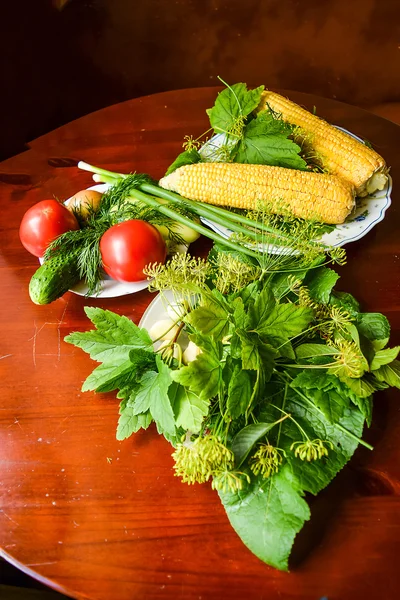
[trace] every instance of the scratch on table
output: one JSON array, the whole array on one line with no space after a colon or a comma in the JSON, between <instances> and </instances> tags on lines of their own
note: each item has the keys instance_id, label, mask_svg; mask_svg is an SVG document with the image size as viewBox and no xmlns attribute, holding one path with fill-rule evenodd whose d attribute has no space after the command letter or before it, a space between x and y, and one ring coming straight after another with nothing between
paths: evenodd
<instances>
[{"instance_id":1,"label":"scratch on table","mask_svg":"<svg viewBox=\"0 0 400 600\"><path fill-rule=\"evenodd\" d=\"M9 428L16 424L22 429L21 425L20 424L19 419L15 417L14 419L15 419L13 423L8 426L8 428Z\"/></svg>"},{"instance_id":2,"label":"scratch on table","mask_svg":"<svg viewBox=\"0 0 400 600\"><path fill-rule=\"evenodd\" d=\"M4 516L8 518L11 522L18 526L19 526L19 523L17 522L8 515L4 510L0 509L0 512L2 512Z\"/></svg>"},{"instance_id":3,"label":"scratch on table","mask_svg":"<svg viewBox=\"0 0 400 600\"><path fill-rule=\"evenodd\" d=\"M58 321L54 322L46 322L42 324L40 328L38 328L34 320L34 326L35 330L33 336L29 339L33 341L33 350L32 348L33 356L33 363L36 368L36 355L37 357L36 348L36 343L37 337L42 330L46 325L57 325L57 335L58 339L57 344L57 354L49 353L44 354L44 356L57 356L58 361L62 360L61 359L61 333L60 328L63 323L65 314L68 308L69 300L67 300L61 317ZM6 356L11 356L10 354Z\"/></svg>"},{"instance_id":4,"label":"scratch on table","mask_svg":"<svg viewBox=\"0 0 400 600\"><path fill-rule=\"evenodd\" d=\"M2 356L1 355L0 360L1 360L5 358L13 356L12 354L7 354Z\"/></svg>"}]
</instances>

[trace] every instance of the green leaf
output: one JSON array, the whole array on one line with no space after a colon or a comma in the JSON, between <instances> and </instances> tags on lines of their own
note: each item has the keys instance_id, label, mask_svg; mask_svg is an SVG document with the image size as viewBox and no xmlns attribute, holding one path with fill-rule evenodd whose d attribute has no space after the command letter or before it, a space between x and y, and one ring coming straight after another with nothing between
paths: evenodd
<instances>
[{"instance_id":1,"label":"green leaf","mask_svg":"<svg viewBox=\"0 0 400 600\"><path fill-rule=\"evenodd\" d=\"M202 348L203 352L196 357L190 364L172 372L171 376L173 380L187 388L196 394L203 400L209 400L218 394L223 381L221 358L222 350L220 346L213 343L211 339L204 336L196 335L198 336L191 336L195 344Z\"/></svg>"},{"instance_id":2,"label":"green leaf","mask_svg":"<svg viewBox=\"0 0 400 600\"><path fill-rule=\"evenodd\" d=\"M400 389L400 361L394 360L392 363L382 366L378 369L374 371L374 376L378 381L387 383L390 387L396 387Z\"/></svg>"},{"instance_id":3,"label":"green leaf","mask_svg":"<svg viewBox=\"0 0 400 600\"><path fill-rule=\"evenodd\" d=\"M371 371L374 371L384 365L391 363L396 359L398 355L400 350L400 346L395 346L397 347L383 349L376 352L374 357L370 365Z\"/></svg>"},{"instance_id":4,"label":"green leaf","mask_svg":"<svg viewBox=\"0 0 400 600\"><path fill-rule=\"evenodd\" d=\"M295 351L298 359L307 359L316 357L333 356L339 353L338 352L337 349L330 347L325 344L309 343L305 343L298 346Z\"/></svg>"},{"instance_id":5,"label":"green leaf","mask_svg":"<svg viewBox=\"0 0 400 600\"><path fill-rule=\"evenodd\" d=\"M91 358L99 362L107 362L116 364L124 360L128 359L130 350L140 348L152 350L152 341L147 331L138 327L131 320L124 316L120 316L110 311L92 307L85 307L86 314L96 327L96 330L85 332L77 332L69 334L65 337L65 341L80 348L90 355Z\"/></svg>"},{"instance_id":6,"label":"green leaf","mask_svg":"<svg viewBox=\"0 0 400 600\"><path fill-rule=\"evenodd\" d=\"M390 325L388 320L382 313L359 313L356 324L359 332L369 340L373 341L378 340L388 339L390 335Z\"/></svg>"},{"instance_id":7,"label":"green leaf","mask_svg":"<svg viewBox=\"0 0 400 600\"><path fill-rule=\"evenodd\" d=\"M291 388L298 388L304 390L307 397L313 401L316 406L320 409L329 423L337 423L342 417L346 408L348 408L349 402L349 396L343 393L343 387L337 377L330 375L323 371L310 370L299 373L291 383Z\"/></svg>"},{"instance_id":8,"label":"green leaf","mask_svg":"<svg viewBox=\"0 0 400 600\"><path fill-rule=\"evenodd\" d=\"M367 423L368 427L370 427L372 422L372 417L373 401L372 396L364 397L359 397L353 394L352 398L353 402L359 409L361 413L364 417Z\"/></svg>"},{"instance_id":9,"label":"green leaf","mask_svg":"<svg viewBox=\"0 0 400 600\"><path fill-rule=\"evenodd\" d=\"M200 306L191 311L187 316L185 320L198 331L203 334L212 336L216 340L220 340L228 333L229 327L229 315L225 309L219 304L215 302L212 306Z\"/></svg>"},{"instance_id":10,"label":"green leaf","mask_svg":"<svg viewBox=\"0 0 400 600\"><path fill-rule=\"evenodd\" d=\"M167 176L182 166L193 164L201 162L202 158L198 151L194 149L184 151L178 155L174 162L170 165L165 174Z\"/></svg>"},{"instance_id":11,"label":"green leaf","mask_svg":"<svg viewBox=\"0 0 400 600\"><path fill-rule=\"evenodd\" d=\"M272 310L276 305L276 301L270 286L265 286L256 297L254 303L249 303L247 328L257 329L258 328L262 328L263 324L267 321Z\"/></svg>"},{"instance_id":12,"label":"green leaf","mask_svg":"<svg viewBox=\"0 0 400 600\"><path fill-rule=\"evenodd\" d=\"M144 373L140 380L140 388L136 393L134 399L129 401L133 408L134 414L146 413L149 410L158 427L159 431L164 430L172 435L175 431L175 423L174 416L170 400L168 394L168 389L171 384L171 371L168 366L163 363L159 356L156 357L158 372L152 371L148 371Z\"/></svg>"},{"instance_id":13,"label":"green leaf","mask_svg":"<svg viewBox=\"0 0 400 600\"><path fill-rule=\"evenodd\" d=\"M242 367L246 370L257 370L262 369L266 378L266 381L268 381L272 373L277 352L271 345L263 343L259 336L254 332L249 332L237 329L236 333L239 337L241 341L241 349Z\"/></svg>"},{"instance_id":14,"label":"green leaf","mask_svg":"<svg viewBox=\"0 0 400 600\"><path fill-rule=\"evenodd\" d=\"M228 415L234 420L244 414L249 405L252 394L252 383L250 375L247 371L241 369L240 365L236 365L228 385L227 408Z\"/></svg>"},{"instance_id":15,"label":"green leaf","mask_svg":"<svg viewBox=\"0 0 400 600\"><path fill-rule=\"evenodd\" d=\"M213 107L207 111L211 125L216 132L227 132L232 128L239 117L245 117L251 113L258 105L260 101L264 86L248 91L245 83L236 83L220 92L217 97Z\"/></svg>"},{"instance_id":16,"label":"green leaf","mask_svg":"<svg viewBox=\"0 0 400 600\"><path fill-rule=\"evenodd\" d=\"M345 310L349 312L350 316L353 318L357 317L360 310L360 306L358 302L351 294L346 292L332 291L330 299L329 304Z\"/></svg>"},{"instance_id":17,"label":"green leaf","mask_svg":"<svg viewBox=\"0 0 400 600\"><path fill-rule=\"evenodd\" d=\"M127 385L128 382L132 382L135 380L136 374L131 361L128 360L121 363L114 364L104 363L95 368L82 385L82 391L84 392L88 391L107 392L117 389L123 385Z\"/></svg>"},{"instance_id":18,"label":"green leaf","mask_svg":"<svg viewBox=\"0 0 400 600\"><path fill-rule=\"evenodd\" d=\"M310 270L305 278L304 283L309 289L312 299L320 303L327 304L329 301L331 292L339 277L339 275L333 270L326 267L322 267Z\"/></svg>"},{"instance_id":19,"label":"green leaf","mask_svg":"<svg viewBox=\"0 0 400 600\"><path fill-rule=\"evenodd\" d=\"M287 137L291 132L291 128L286 125L283 121L275 119L266 111L258 113L257 118L249 122L245 128L243 138L240 142L235 158L235 162L253 164L263 164L282 167L300 169L305 169L307 165L305 161L299 155L301 148Z\"/></svg>"},{"instance_id":20,"label":"green leaf","mask_svg":"<svg viewBox=\"0 0 400 600\"><path fill-rule=\"evenodd\" d=\"M286 451L288 464L283 467L288 473L288 478L292 479L293 486L301 490L309 492L315 495L330 483L335 476L350 459L358 445L358 441L351 434L358 437L362 434L364 422L364 416L357 407L351 404L346 408L342 417L338 423L330 423L322 413L304 402L301 397L296 396L296 389L290 388L289 392L290 396L285 408L295 419L311 440L317 439L326 440L332 443L332 448L328 448L328 457L309 462L303 461L296 457L291 449L293 442L302 441L303 437L295 423L287 418L282 424L282 434L279 443L281 448ZM346 434L344 430L348 430L350 434Z\"/></svg>"},{"instance_id":21,"label":"green leaf","mask_svg":"<svg viewBox=\"0 0 400 600\"><path fill-rule=\"evenodd\" d=\"M313 318L313 311L306 307L300 307L290 303L285 303L275 305L265 320L257 329L258 334L268 337L276 335L280 338L290 338L299 334L305 329Z\"/></svg>"},{"instance_id":22,"label":"green leaf","mask_svg":"<svg viewBox=\"0 0 400 600\"><path fill-rule=\"evenodd\" d=\"M237 433L232 442L232 448L235 458L235 464L236 468L239 468L247 457L253 447L258 441L258 440L266 435L276 424L276 422L271 423L257 423L246 426Z\"/></svg>"},{"instance_id":23,"label":"green leaf","mask_svg":"<svg viewBox=\"0 0 400 600\"><path fill-rule=\"evenodd\" d=\"M239 492L235 494L218 492L232 526L245 544L255 555L268 564L278 569L288 570L288 558L296 535L310 516L310 511L308 505L287 479L279 473L265 481L257 480L250 488L247 493Z\"/></svg>"},{"instance_id":24,"label":"green leaf","mask_svg":"<svg viewBox=\"0 0 400 600\"><path fill-rule=\"evenodd\" d=\"M175 417L175 422L177 427L181 427L186 431L190 431L193 433L199 433L203 420L207 416L209 408L209 402L202 399L196 394L174 381L169 389L169 394Z\"/></svg>"},{"instance_id":25,"label":"green leaf","mask_svg":"<svg viewBox=\"0 0 400 600\"><path fill-rule=\"evenodd\" d=\"M118 423L116 436L117 440L124 440L134 433L136 433L140 429L147 429L153 420L149 411L144 414L135 415L132 406L125 405L121 412Z\"/></svg>"},{"instance_id":26,"label":"green leaf","mask_svg":"<svg viewBox=\"0 0 400 600\"><path fill-rule=\"evenodd\" d=\"M367 375L361 378L356 379L341 375L340 380L347 385L347 386L353 393L355 395L360 398L366 398L370 396L378 389L382 389L375 385L373 380L367 377Z\"/></svg>"}]
</instances>

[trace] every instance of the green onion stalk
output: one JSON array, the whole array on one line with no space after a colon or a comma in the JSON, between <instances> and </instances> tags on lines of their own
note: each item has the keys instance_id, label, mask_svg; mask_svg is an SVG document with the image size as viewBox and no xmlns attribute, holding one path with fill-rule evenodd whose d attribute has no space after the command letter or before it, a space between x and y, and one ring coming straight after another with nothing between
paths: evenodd
<instances>
[{"instance_id":1,"label":"green onion stalk","mask_svg":"<svg viewBox=\"0 0 400 600\"><path fill-rule=\"evenodd\" d=\"M229 229L237 236L244 236L256 243L261 244L271 240L276 243L285 243L289 246L293 244L293 236L287 233L226 209L194 201L183 197L171 191L161 188L148 176L133 174L125 174L114 172L80 161L77 168L93 173L93 180L98 183L116 184L122 179L132 178L132 187L129 191L129 196L133 199L140 201L157 210L162 214L181 224L191 228L200 234L233 251L242 253L254 259L260 259L260 252L251 248L249 242L240 242L238 238L236 240L228 239L173 209L172 205L188 210L198 216L212 221ZM168 206L164 204L165 199L169 204Z\"/></svg>"}]
</instances>

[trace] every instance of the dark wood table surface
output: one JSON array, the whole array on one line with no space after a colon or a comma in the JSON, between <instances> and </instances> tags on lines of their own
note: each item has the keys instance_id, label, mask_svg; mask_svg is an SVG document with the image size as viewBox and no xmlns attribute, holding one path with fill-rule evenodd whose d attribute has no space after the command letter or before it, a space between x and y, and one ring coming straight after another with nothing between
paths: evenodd
<instances>
[{"instance_id":1,"label":"dark wood table surface","mask_svg":"<svg viewBox=\"0 0 400 600\"><path fill-rule=\"evenodd\" d=\"M113 394L80 393L82 383L94 365L87 355L62 340L69 332L91 328L82 308L87 304L123 313L137 323L153 296L146 291L114 299L89 299L70 293L48 306L35 306L28 297L28 282L37 267L36 259L25 251L18 239L18 226L26 209L41 199L56 197L63 199L92 184L90 175L73 166L78 159L121 172L140 171L159 178L180 150L184 134L199 134L207 128L206 109L213 104L217 88L203 88L162 93L112 106L68 124L30 143L27 151L0 164L0 283L1 305L0 370L0 554L25 572L72 597L99 600L163 599L302 600L367 600L379 597L392 600L400 598L400 395L394 391L376 393L373 425L364 437L375 446L374 452L360 448L347 468L311 504L312 516L295 542L290 574L266 566L245 547L230 526L216 493L206 485L186 486L173 475L170 445L151 428L121 443L115 439L119 405ZM392 343L400 343L400 245L399 232L400 126L356 108L310 95L288 92L291 98L311 109L315 104L318 114L370 141L389 163L394 183L391 206L384 220L358 242L348 244L348 264L340 269L339 289L351 292L360 300L365 311L383 312L392 323ZM203 252L206 244L200 239L192 251Z\"/></svg>"}]
</instances>

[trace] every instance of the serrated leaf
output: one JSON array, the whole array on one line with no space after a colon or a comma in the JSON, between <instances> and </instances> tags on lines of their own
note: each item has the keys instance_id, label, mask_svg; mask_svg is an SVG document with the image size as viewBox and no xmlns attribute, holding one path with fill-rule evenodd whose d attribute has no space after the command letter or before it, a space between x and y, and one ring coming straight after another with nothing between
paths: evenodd
<instances>
[{"instance_id":1,"label":"serrated leaf","mask_svg":"<svg viewBox=\"0 0 400 600\"><path fill-rule=\"evenodd\" d=\"M227 413L233 420L244 414L249 405L252 394L252 384L250 374L236 365L228 385L227 396Z\"/></svg>"},{"instance_id":2,"label":"serrated leaf","mask_svg":"<svg viewBox=\"0 0 400 600\"><path fill-rule=\"evenodd\" d=\"M276 304L272 309L263 323L257 328L257 332L261 335L268 337L268 335L290 338L299 334L305 329L313 318L313 311L305 307L300 307L290 303Z\"/></svg>"},{"instance_id":3,"label":"serrated leaf","mask_svg":"<svg viewBox=\"0 0 400 600\"><path fill-rule=\"evenodd\" d=\"M164 175L167 176L173 172L177 169L183 166L196 163L201 162L202 158L197 149L193 149L185 151L179 154L172 164L171 164Z\"/></svg>"},{"instance_id":4,"label":"serrated leaf","mask_svg":"<svg viewBox=\"0 0 400 600\"><path fill-rule=\"evenodd\" d=\"M342 417L346 408L348 408L349 402L348 395L344 394L340 382L337 377L330 375L324 371L310 370L299 373L291 383L291 388L298 388L305 391L306 396L313 401L316 406L320 409L329 423L337 423Z\"/></svg>"},{"instance_id":5,"label":"serrated leaf","mask_svg":"<svg viewBox=\"0 0 400 600\"><path fill-rule=\"evenodd\" d=\"M386 365L394 361L397 357L400 351L400 346L395 346L397 347L383 349L376 352L370 366L371 371L374 371L384 365Z\"/></svg>"},{"instance_id":6,"label":"serrated leaf","mask_svg":"<svg viewBox=\"0 0 400 600\"><path fill-rule=\"evenodd\" d=\"M153 420L151 414L148 412L144 414L135 415L132 406L126 405L124 409L121 412L118 423L116 436L117 440L124 440L134 433L135 433L140 429L147 429Z\"/></svg>"},{"instance_id":7,"label":"serrated leaf","mask_svg":"<svg viewBox=\"0 0 400 600\"><path fill-rule=\"evenodd\" d=\"M210 335L217 340L221 340L223 336L227 334L229 329L229 316L225 309L219 305L215 303L212 307L204 306L197 307L189 313L185 320L199 332L206 335Z\"/></svg>"},{"instance_id":8,"label":"serrated leaf","mask_svg":"<svg viewBox=\"0 0 400 600\"><path fill-rule=\"evenodd\" d=\"M396 387L400 389L400 361L394 360L392 363L382 366L378 369L374 371L374 376L378 381L387 383L390 387Z\"/></svg>"},{"instance_id":9,"label":"serrated leaf","mask_svg":"<svg viewBox=\"0 0 400 600\"><path fill-rule=\"evenodd\" d=\"M264 86L248 91L245 83L236 83L220 92L217 97L213 107L207 111L211 125L216 132L228 132L236 122L239 116L246 117L258 106Z\"/></svg>"},{"instance_id":10,"label":"serrated leaf","mask_svg":"<svg viewBox=\"0 0 400 600\"><path fill-rule=\"evenodd\" d=\"M169 394L175 417L175 422L177 427L181 427L186 431L190 431L193 433L198 433L205 417L207 416L210 402L202 399L198 395L179 384L173 382L169 390Z\"/></svg>"},{"instance_id":11,"label":"serrated leaf","mask_svg":"<svg viewBox=\"0 0 400 600\"><path fill-rule=\"evenodd\" d=\"M285 477L278 473L276 477L272 477L265 481L259 480L248 490L247 494L239 492L235 494L218 492L232 526L248 548L263 561L277 569L288 570L288 558L296 535L310 516L310 511L306 502Z\"/></svg>"},{"instance_id":12,"label":"serrated leaf","mask_svg":"<svg viewBox=\"0 0 400 600\"><path fill-rule=\"evenodd\" d=\"M112 364L108 363L104 363L95 368L91 374L86 379L81 388L83 392L89 391L108 392L117 389L122 385L126 385L130 381L134 381L136 374L130 359L122 363Z\"/></svg>"},{"instance_id":13,"label":"serrated leaf","mask_svg":"<svg viewBox=\"0 0 400 600\"><path fill-rule=\"evenodd\" d=\"M258 114L257 118L252 120L246 125L243 138L240 142L235 157L235 162L253 164L262 164L289 168L302 169L306 168L306 163L299 154L301 148L287 136L291 133L291 130L283 121L271 118L269 112L263 111Z\"/></svg>"},{"instance_id":14,"label":"serrated leaf","mask_svg":"<svg viewBox=\"0 0 400 600\"><path fill-rule=\"evenodd\" d=\"M249 331L249 332L237 329L236 333L241 341L241 349L242 367L246 370L263 370L266 378L265 381L268 381L273 370L275 358L278 354L274 348L270 344L265 344L255 332Z\"/></svg>"},{"instance_id":15,"label":"serrated leaf","mask_svg":"<svg viewBox=\"0 0 400 600\"><path fill-rule=\"evenodd\" d=\"M360 306L357 300L349 293L336 291L334 290L331 294L329 304L345 310L349 313L352 318L356 318L360 310Z\"/></svg>"},{"instance_id":16,"label":"serrated leaf","mask_svg":"<svg viewBox=\"0 0 400 600\"><path fill-rule=\"evenodd\" d=\"M265 286L257 295L254 302L249 305L248 313L247 328L256 329L261 328L266 321L267 321L272 310L276 305L276 300L270 287Z\"/></svg>"},{"instance_id":17,"label":"serrated leaf","mask_svg":"<svg viewBox=\"0 0 400 600\"><path fill-rule=\"evenodd\" d=\"M64 338L66 342L74 345L80 348L90 355L91 358L99 362L107 362L115 364L128 358L130 350L139 348L148 349L152 349L152 341L147 331L138 327L131 320L124 316L120 316L110 311L94 307L85 307L86 314L96 327L96 330L84 332L75 332L68 335Z\"/></svg>"},{"instance_id":18,"label":"serrated leaf","mask_svg":"<svg viewBox=\"0 0 400 600\"><path fill-rule=\"evenodd\" d=\"M369 340L373 341L378 340L388 339L390 335L390 325L388 320L382 313L359 313L356 324L359 332Z\"/></svg>"},{"instance_id":19,"label":"serrated leaf","mask_svg":"<svg viewBox=\"0 0 400 600\"><path fill-rule=\"evenodd\" d=\"M168 389L171 384L171 372L167 365L166 366L158 355L156 358L158 372L148 371L144 373L140 380L140 388L136 391L134 399L128 401L133 407L133 413L137 415L149 411L156 422L158 428L172 434L175 432L175 422L171 404L168 395Z\"/></svg>"},{"instance_id":20,"label":"serrated leaf","mask_svg":"<svg viewBox=\"0 0 400 600\"><path fill-rule=\"evenodd\" d=\"M339 277L337 273L331 269L326 267L322 267L310 270L305 278L304 283L309 289L312 299L320 303L327 304L329 301L331 292Z\"/></svg>"}]
</instances>

